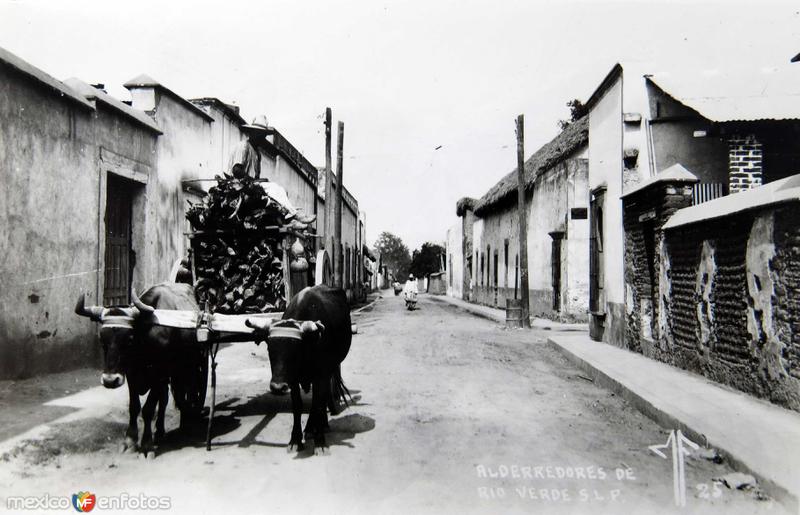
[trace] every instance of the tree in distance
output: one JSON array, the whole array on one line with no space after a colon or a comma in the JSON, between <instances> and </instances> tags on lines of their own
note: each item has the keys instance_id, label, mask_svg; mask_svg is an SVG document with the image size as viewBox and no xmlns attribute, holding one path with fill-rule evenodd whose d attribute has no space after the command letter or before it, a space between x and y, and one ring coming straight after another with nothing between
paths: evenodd
<instances>
[{"instance_id":1,"label":"tree in distance","mask_svg":"<svg viewBox=\"0 0 800 515\"><path fill-rule=\"evenodd\" d=\"M404 244L401 238L387 231L383 231L379 236L374 246L375 252L381 256L382 264L388 267L389 270L397 281L404 282L406 281L409 270L411 259L408 247Z\"/></svg>"},{"instance_id":2,"label":"tree in distance","mask_svg":"<svg viewBox=\"0 0 800 515\"><path fill-rule=\"evenodd\" d=\"M417 277L426 277L434 273L442 271L442 257L445 253L445 249L441 245L430 242L425 242L420 248L413 251L410 268L409 270Z\"/></svg>"}]
</instances>

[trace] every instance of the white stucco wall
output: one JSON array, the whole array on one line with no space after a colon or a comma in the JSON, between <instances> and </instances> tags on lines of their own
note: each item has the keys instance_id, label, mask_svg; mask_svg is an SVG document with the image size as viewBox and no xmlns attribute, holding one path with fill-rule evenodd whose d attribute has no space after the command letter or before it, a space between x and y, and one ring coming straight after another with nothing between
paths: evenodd
<instances>
[{"instance_id":1,"label":"white stucco wall","mask_svg":"<svg viewBox=\"0 0 800 515\"><path fill-rule=\"evenodd\" d=\"M448 268L446 273L447 295L456 298L462 298L463 292L463 272L464 268L463 255L463 244L462 223L460 219L447 230L446 246L447 266Z\"/></svg>"},{"instance_id":2,"label":"white stucco wall","mask_svg":"<svg viewBox=\"0 0 800 515\"><path fill-rule=\"evenodd\" d=\"M282 156L279 155L274 158L274 165L266 177L272 181L277 183L285 188L290 200L294 206L309 214L314 213L314 207L316 196L316 188L310 184L296 168ZM262 177L264 177L266 170L264 170L262 164Z\"/></svg>"},{"instance_id":3,"label":"white stucco wall","mask_svg":"<svg viewBox=\"0 0 800 515\"><path fill-rule=\"evenodd\" d=\"M482 249L486 249L483 243L483 235L484 223L483 219L477 218L472 227L473 255L472 278L472 284L477 287L482 285L481 280L481 268L480 254ZM478 252L476 260L475 253ZM484 275L484 282L486 279Z\"/></svg>"},{"instance_id":4,"label":"white stucco wall","mask_svg":"<svg viewBox=\"0 0 800 515\"><path fill-rule=\"evenodd\" d=\"M622 80L621 76L590 111L589 126L589 190L593 191L602 186L606 187L603 223L604 243L604 302L624 303L624 276L622 206L620 198L622 191Z\"/></svg>"},{"instance_id":5,"label":"white stucco wall","mask_svg":"<svg viewBox=\"0 0 800 515\"><path fill-rule=\"evenodd\" d=\"M216 174L221 174L228 171L228 166L232 149L244 136L239 128L238 121L231 118L228 114L212 105L208 105L204 109L214 120L211 129L211 147L209 153L209 164L206 173L208 178L212 178Z\"/></svg>"},{"instance_id":6,"label":"white stucco wall","mask_svg":"<svg viewBox=\"0 0 800 515\"><path fill-rule=\"evenodd\" d=\"M533 315L585 321L588 311L589 254L588 219L572 218L572 208L587 208L588 149L584 147L537 178L532 192L526 196L527 246L530 308ZM512 204L485 213L473 224L473 262L478 252L477 262L473 263L473 300L479 303L504 307L506 298L513 298L515 286L520 282L516 269L519 250L519 234L517 208ZM562 232L560 243L560 298L559 309L553 309L554 300L552 259L553 243L551 232Z\"/></svg>"}]
</instances>

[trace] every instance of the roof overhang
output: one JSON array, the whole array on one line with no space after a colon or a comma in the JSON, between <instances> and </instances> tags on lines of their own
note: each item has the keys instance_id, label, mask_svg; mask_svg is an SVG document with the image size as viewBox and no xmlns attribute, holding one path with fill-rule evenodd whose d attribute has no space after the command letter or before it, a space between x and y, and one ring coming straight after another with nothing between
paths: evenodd
<instances>
[{"instance_id":1,"label":"roof overhang","mask_svg":"<svg viewBox=\"0 0 800 515\"><path fill-rule=\"evenodd\" d=\"M745 191L722 197L694 206L678 210L664 225L665 230L675 228L719 218L742 212L749 211L783 203L800 201L800 173L768 184Z\"/></svg>"},{"instance_id":2,"label":"roof overhang","mask_svg":"<svg viewBox=\"0 0 800 515\"><path fill-rule=\"evenodd\" d=\"M101 103L127 118L131 121L157 134L163 134L156 122L145 113L128 105L100 90L76 78L71 78L64 81L64 83L90 100Z\"/></svg>"},{"instance_id":3,"label":"roof overhang","mask_svg":"<svg viewBox=\"0 0 800 515\"><path fill-rule=\"evenodd\" d=\"M594 105L596 105L603 96L617 81L622 76L623 68L620 63L616 63L594 91L584 105L587 110L591 110Z\"/></svg>"},{"instance_id":4,"label":"roof overhang","mask_svg":"<svg viewBox=\"0 0 800 515\"><path fill-rule=\"evenodd\" d=\"M0 47L0 65L4 65L18 72L66 100L82 108L93 111L95 108L93 104L81 95L77 93L60 81L8 51Z\"/></svg>"}]
</instances>

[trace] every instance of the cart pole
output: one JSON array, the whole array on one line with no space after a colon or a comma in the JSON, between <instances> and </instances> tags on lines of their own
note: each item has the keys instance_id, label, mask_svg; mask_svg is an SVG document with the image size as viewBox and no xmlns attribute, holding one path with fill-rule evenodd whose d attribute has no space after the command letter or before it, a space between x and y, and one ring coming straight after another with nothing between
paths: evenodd
<instances>
[{"instance_id":1,"label":"cart pole","mask_svg":"<svg viewBox=\"0 0 800 515\"><path fill-rule=\"evenodd\" d=\"M527 248L527 214L525 204L524 149L524 115L520 114L516 120L517 151L518 205L519 247L520 271L520 289L522 305L522 327L530 328L529 303L529 290L528 271Z\"/></svg>"},{"instance_id":2,"label":"cart pole","mask_svg":"<svg viewBox=\"0 0 800 515\"><path fill-rule=\"evenodd\" d=\"M211 357L211 399L209 417L207 426L206 443L206 450L211 451L212 426L215 413L216 398L216 368L217 364L216 359L216 355L219 348L219 344L215 342L209 344L209 353Z\"/></svg>"},{"instance_id":3,"label":"cart pole","mask_svg":"<svg viewBox=\"0 0 800 515\"><path fill-rule=\"evenodd\" d=\"M328 107L325 114L325 197L324 224L323 231L324 235L323 246L327 249L329 254L331 254L334 246L332 217L333 209L332 164L331 146L332 118L332 109Z\"/></svg>"},{"instance_id":4,"label":"cart pole","mask_svg":"<svg viewBox=\"0 0 800 515\"><path fill-rule=\"evenodd\" d=\"M335 258L334 262L335 278L335 285L340 288L344 288L343 275L344 269L343 256L342 233L342 210L344 185L343 178L343 153L344 123L339 120L338 125L337 158L337 188L335 218L335 247L334 252Z\"/></svg>"}]
</instances>

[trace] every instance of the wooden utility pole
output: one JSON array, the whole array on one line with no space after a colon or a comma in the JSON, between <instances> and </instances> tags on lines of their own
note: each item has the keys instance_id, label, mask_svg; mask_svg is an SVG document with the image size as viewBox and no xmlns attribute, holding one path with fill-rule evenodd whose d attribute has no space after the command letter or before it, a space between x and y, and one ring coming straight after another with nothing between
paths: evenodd
<instances>
[{"instance_id":1,"label":"wooden utility pole","mask_svg":"<svg viewBox=\"0 0 800 515\"><path fill-rule=\"evenodd\" d=\"M342 211L344 186L343 179L343 151L344 123L339 120L338 125L337 158L337 188L335 218L335 242L334 246L335 260L335 285L340 288L344 288L343 274L344 272L342 234Z\"/></svg>"},{"instance_id":2,"label":"wooden utility pole","mask_svg":"<svg viewBox=\"0 0 800 515\"><path fill-rule=\"evenodd\" d=\"M324 224L323 228L324 234L323 244L332 260L335 259L334 253L333 223L332 219L334 210L333 206L332 169L331 143L332 121L332 110L328 107L325 114L325 197Z\"/></svg>"},{"instance_id":3,"label":"wooden utility pole","mask_svg":"<svg viewBox=\"0 0 800 515\"><path fill-rule=\"evenodd\" d=\"M530 328L528 271L527 248L527 213L525 203L524 150L524 115L520 114L516 120L517 152L517 158L518 168L517 172L518 180L518 218L519 234L520 284L520 288L522 307L522 327Z\"/></svg>"}]
</instances>

